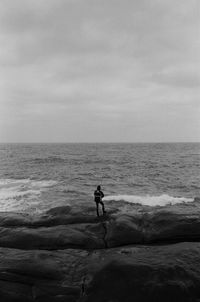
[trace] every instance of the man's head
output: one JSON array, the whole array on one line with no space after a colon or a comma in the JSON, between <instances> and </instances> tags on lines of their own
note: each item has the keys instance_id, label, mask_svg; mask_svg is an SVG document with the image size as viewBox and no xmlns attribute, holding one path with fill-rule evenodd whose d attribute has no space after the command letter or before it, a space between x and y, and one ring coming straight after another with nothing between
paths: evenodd
<instances>
[{"instance_id":1,"label":"man's head","mask_svg":"<svg viewBox=\"0 0 200 302\"><path fill-rule=\"evenodd\" d=\"M101 190L101 186L99 184L97 187L97 190Z\"/></svg>"}]
</instances>

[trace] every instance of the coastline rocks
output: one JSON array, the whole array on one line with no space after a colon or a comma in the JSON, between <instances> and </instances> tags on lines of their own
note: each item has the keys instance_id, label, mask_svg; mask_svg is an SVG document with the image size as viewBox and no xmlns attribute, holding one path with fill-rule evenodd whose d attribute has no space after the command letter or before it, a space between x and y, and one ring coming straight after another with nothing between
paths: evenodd
<instances>
[{"instance_id":1,"label":"coastline rocks","mask_svg":"<svg viewBox=\"0 0 200 302\"><path fill-rule=\"evenodd\" d=\"M92 279L87 286L84 297L81 300L81 302L108 302L106 301L130 302L134 301L137 302L162 301L166 302L189 301L199 301L200 297L200 267L199 263L200 251L200 243L181 243L175 245L159 247L139 248L135 249L130 247L126 249L126 252L119 248L107 254L102 261L99 261L99 266Z\"/></svg>"},{"instance_id":2,"label":"coastline rocks","mask_svg":"<svg viewBox=\"0 0 200 302\"><path fill-rule=\"evenodd\" d=\"M105 239L107 243L108 247L112 247L130 244L154 244L159 243L166 244L185 241L200 241L200 202L199 198L195 198L195 201L189 204L177 204L173 206L158 207L154 207L134 205L127 205L126 207L127 213L121 212L115 213L107 223L107 230Z\"/></svg>"},{"instance_id":3,"label":"coastline rocks","mask_svg":"<svg viewBox=\"0 0 200 302\"><path fill-rule=\"evenodd\" d=\"M127 204L124 208L120 201L107 207L107 215L96 218L95 213L95 207L85 205L80 208L67 206L54 208L45 213L32 216L21 213L0 213L0 302L7 302L108 302L143 302L156 301L173 302L177 301L200 302L200 199L195 199L194 203L160 207L152 207Z\"/></svg>"},{"instance_id":4,"label":"coastline rocks","mask_svg":"<svg viewBox=\"0 0 200 302\"><path fill-rule=\"evenodd\" d=\"M107 231L105 239L107 243L108 247L112 247L130 244L134 244L141 243L139 244L166 243L172 243L184 241L200 241L200 214L196 213L195 214L179 213L162 210L156 212L150 213L147 212L142 214L138 214L134 216L122 214L124 215L118 216L114 219L107 223Z\"/></svg>"},{"instance_id":5,"label":"coastline rocks","mask_svg":"<svg viewBox=\"0 0 200 302\"><path fill-rule=\"evenodd\" d=\"M99 222L98 218L94 214L94 208L85 208L73 209L68 206L61 206L63 207L58 207L50 209L50 210L43 214L33 215L22 213L4 212L0 212L0 227L22 227L22 226L31 228L44 227L49 227L53 226L62 225L81 223L92 223Z\"/></svg>"},{"instance_id":6,"label":"coastline rocks","mask_svg":"<svg viewBox=\"0 0 200 302\"><path fill-rule=\"evenodd\" d=\"M191 214L187 213L165 212L161 211L156 213L152 213L148 218L148 224L145 230L145 243L156 243L169 242L167 243L186 241L200 241L200 217L199 213L195 213Z\"/></svg>"},{"instance_id":7,"label":"coastline rocks","mask_svg":"<svg viewBox=\"0 0 200 302\"><path fill-rule=\"evenodd\" d=\"M116 247L132 244L147 244L166 243L166 244L184 241L200 241L200 202L198 200L188 205L182 204L173 206L159 207L144 207L137 205L127 205L128 209L127 214L120 210L116 211L107 207L109 215L98 217L95 216L95 207L85 207L80 209L67 207L59 207L51 209L44 214L33 216L25 214L9 213L0 213L0 247L5 247L27 249L37 249L52 250L69 248L96 249Z\"/></svg>"},{"instance_id":8,"label":"coastline rocks","mask_svg":"<svg viewBox=\"0 0 200 302\"><path fill-rule=\"evenodd\" d=\"M27 228L23 227L13 228L0 228L0 246L5 247L27 249L36 249L53 250L71 248L96 249L105 247L104 240L103 241L104 233L104 229L101 224L96 224L92 225L88 224L74 224L69 226L63 225L52 227Z\"/></svg>"},{"instance_id":9,"label":"coastline rocks","mask_svg":"<svg viewBox=\"0 0 200 302\"><path fill-rule=\"evenodd\" d=\"M70 208L69 206L53 208L44 214L33 216L25 214L9 213L0 213L0 247L6 247L26 249L44 249L52 250L69 248L96 249L116 247L132 244L139 244L172 243L184 241L200 241L200 204L197 199L191 204L182 204L173 206L159 207L144 207L137 205L127 205L127 214L120 209L120 203L115 207L119 206L117 211L107 207L108 215L99 217L95 216L95 207Z\"/></svg>"},{"instance_id":10,"label":"coastline rocks","mask_svg":"<svg viewBox=\"0 0 200 302\"><path fill-rule=\"evenodd\" d=\"M0 293L1 301L12 302L20 301L37 302L51 301L58 302L62 301L79 302L106 302L110 301L127 302L137 302L162 301L166 302L185 301L189 301L198 302L200 298L200 268L199 264L200 254L200 243L180 243L167 246L131 246L120 248L101 250L95 250L91 252L75 249L69 249L61 251L27 251L4 248L0 248Z\"/></svg>"},{"instance_id":11,"label":"coastline rocks","mask_svg":"<svg viewBox=\"0 0 200 302\"><path fill-rule=\"evenodd\" d=\"M41 302L46 301L69 301L74 302L79 298L81 291L81 280L86 269L87 261L86 261L88 253L89 252L76 250L66 250L65 252L59 251L50 252L44 251L27 251L12 249L0 248L0 295L1 301L9 302L10 301L30 302L37 301Z\"/></svg>"},{"instance_id":12,"label":"coastline rocks","mask_svg":"<svg viewBox=\"0 0 200 302\"><path fill-rule=\"evenodd\" d=\"M131 244L142 243L144 241L142 228L141 227L141 217L122 214L121 216L117 216L117 217L106 224L107 231L105 239L108 247L112 247Z\"/></svg>"}]
</instances>

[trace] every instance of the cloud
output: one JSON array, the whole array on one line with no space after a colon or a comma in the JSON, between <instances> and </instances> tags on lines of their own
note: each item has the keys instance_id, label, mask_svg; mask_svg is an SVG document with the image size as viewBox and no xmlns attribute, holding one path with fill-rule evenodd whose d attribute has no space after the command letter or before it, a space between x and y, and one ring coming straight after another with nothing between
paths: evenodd
<instances>
[{"instance_id":1,"label":"cloud","mask_svg":"<svg viewBox=\"0 0 200 302\"><path fill-rule=\"evenodd\" d=\"M193 89L195 88L199 88L200 86L200 71L197 67L197 65L192 65L192 64L188 66L185 63L184 65L167 68L161 71L156 73L151 76L152 80L158 83L162 84L176 87L189 88Z\"/></svg>"},{"instance_id":2,"label":"cloud","mask_svg":"<svg viewBox=\"0 0 200 302\"><path fill-rule=\"evenodd\" d=\"M1 123L0 140L12 140L17 136L21 140L29 140L23 130L25 120L29 123L29 127L34 139L41 141L46 140L45 132L48 124L54 134L51 140L73 140L73 135L84 140L96 140L96 133L106 132L105 140L124 140L124 131L127 131L126 140L138 140L140 134L142 140L153 140L158 139L169 140L174 126L178 131L172 138L178 140L182 137L181 128L185 130L181 116L189 115L186 140L199 140L197 113L199 109L197 101L199 94L200 64L199 60L200 46L198 38L199 30L199 1L195 0L143 0L139 1L125 0L98 1L94 0L14 0L1 0L0 5L0 42L2 46L0 53ZM164 120L170 124L164 137L160 126ZM72 132L65 136L60 134L61 128L64 132L69 126ZM137 129L137 133L131 134L131 128ZM52 126L52 121L57 121L54 129ZM99 139L104 141L103 134L99 135ZM44 130L39 130L45 122ZM166 109L163 113L163 104ZM7 133L4 129L10 129Z\"/></svg>"}]
</instances>

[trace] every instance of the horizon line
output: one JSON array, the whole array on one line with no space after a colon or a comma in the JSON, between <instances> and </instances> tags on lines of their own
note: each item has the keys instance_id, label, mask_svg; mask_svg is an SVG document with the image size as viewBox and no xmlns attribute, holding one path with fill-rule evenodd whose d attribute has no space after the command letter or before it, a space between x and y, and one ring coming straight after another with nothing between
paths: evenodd
<instances>
[{"instance_id":1,"label":"horizon line","mask_svg":"<svg viewBox=\"0 0 200 302\"><path fill-rule=\"evenodd\" d=\"M96 141L80 141L82 142L74 141L57 141L53 142L45 141L33 141L35 142L27 141L29 142L22 141L18 142L10 141L8 142L0 142L0 144L144 144L159 143L163 144L172 143L200 143L200 141L122 141L124 142L116 141L112 141L110 142L104 141L98 142L100 141L94 142Z\"/></svg>"}]
</instances>

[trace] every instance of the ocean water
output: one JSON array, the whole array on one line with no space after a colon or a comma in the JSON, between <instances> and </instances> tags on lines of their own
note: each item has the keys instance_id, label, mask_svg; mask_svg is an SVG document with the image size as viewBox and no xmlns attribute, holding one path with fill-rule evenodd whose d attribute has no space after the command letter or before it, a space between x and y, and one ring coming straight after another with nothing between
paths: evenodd
<instances>
[{"instance_id":1,"label":"ocean water","mask_svg":"<svg viewBox=\"0 0 200 302\"><path fill-rule=\"evenodd\" d=\"M34 212L41 212L53 207L63 205L84 203L93 204L93 193L97 185L101 185L105 195L105 204L113 200L122 200L126 203L139 203L152 206L159 205L173 204L183 202L192 202L196 196L200 196L200 143L169 143L97 144L74 144L0 144L0 211Z\"/></svg>"}]
</instances>

